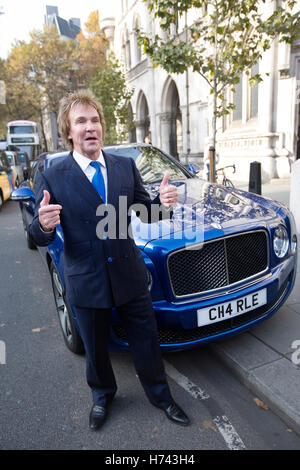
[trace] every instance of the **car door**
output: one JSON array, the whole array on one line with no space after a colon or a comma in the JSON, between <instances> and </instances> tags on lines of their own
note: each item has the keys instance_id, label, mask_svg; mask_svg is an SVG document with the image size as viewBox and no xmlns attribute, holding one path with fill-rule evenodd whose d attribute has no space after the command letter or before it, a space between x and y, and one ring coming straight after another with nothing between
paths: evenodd
<instances>
[{"instance_id":1,"label":"car door","mask_svg":"<svg viewBox=\"0 0 300 470\"><path fill-rule=\"evenodd\" d=\"M35 200L30 200L28 201L22 201L21 204L21 208L23 219L27 227L30 223L31 223L34 216L35 206ZM37 175L39 172L43 172L45 167L45 163L44 160L37 160L31 169L30 178L27 183L31 190L34 192L35 183Z\"/></svg>"},{"instance_id":2,"label":"car door","mask_svg":"<svg viewBox=\"0 0 300 470\"><path fill-rule=\"evenodd\" d=\"M11 188L7 171L6 162L6 157L5 153L1 151L0 154L0 185L1 195L2 201L3 201L7 200L10 196Z\"/></svg>"},{"instance_id":3,"label":"car door","mask_svg":"<svg viewBox=\"0 0 300 470\"><path fill-rule=\"evenodd\" d=\"M14 172L11 168L9 160L5 152L2 153L1 158L2 165L8 176L10 187L10 191L12 191L16 188L15 187L16 176Z\"/></svg>"}]
</instances>

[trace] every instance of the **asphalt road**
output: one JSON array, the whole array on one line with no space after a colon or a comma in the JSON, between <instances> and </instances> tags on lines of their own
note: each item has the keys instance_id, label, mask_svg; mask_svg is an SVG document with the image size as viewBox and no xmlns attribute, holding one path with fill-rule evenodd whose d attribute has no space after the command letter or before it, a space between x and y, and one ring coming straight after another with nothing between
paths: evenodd
<instances>
[{"instance_id":1,"label":"asphalt road","mask_svg":"<svg viewBox=\"0 0 300 470\"><path fill-rule=\"evenodd\" d=\"M185 352L163 354L173 395L191 418L192 425L184 429L167 420L163 412L149 404L137 379L129 353L112 352L112 360L118 383L119 389L108 420L99 432L91 432L88 427L88 417L91 405L91 394L85 382L85 358L71 353L65 347L56 314L49 276L38 252L30 250L26 246L18 204L8 201L0 213L0 427L0 449L70 450L174 450L217 450L238 449L259 450L300 449L300 438L281 421L259 398L251 393L213 356L208 346Z\"/></svg>"}]
</instances>

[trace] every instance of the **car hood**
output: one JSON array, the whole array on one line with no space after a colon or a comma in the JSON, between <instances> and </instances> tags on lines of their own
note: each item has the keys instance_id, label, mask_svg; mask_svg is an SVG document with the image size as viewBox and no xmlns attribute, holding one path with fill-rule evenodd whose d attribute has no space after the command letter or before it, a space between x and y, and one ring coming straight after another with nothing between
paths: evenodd
<instances>
[{"instance_id":1,"label":"car hood","mask_svg":"<svg viewBox=\"0 0 300 470\"><path fill-rule=\"evenodd\" d=\"M264 228L278 217L278 213L283 209L283 205L254 194L234 188L230 188L201 180L196 177L182 182L171 182L178 187L178 202L174 207L172 220L165 220L150 224L143 223L133 214L131 225L134 238L138 246L143 249L158 243L172 250L172 245L177 246L189 243L198 243L206 240L260 227ZM152 199L158 194L159 185L150 185L146 187Z\"/></svg>"}]
</instances>

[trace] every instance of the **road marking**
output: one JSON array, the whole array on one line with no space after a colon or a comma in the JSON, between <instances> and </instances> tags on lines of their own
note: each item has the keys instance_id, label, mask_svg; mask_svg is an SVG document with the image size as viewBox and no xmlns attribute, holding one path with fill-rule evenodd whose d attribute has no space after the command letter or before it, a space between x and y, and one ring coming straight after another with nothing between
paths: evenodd
<instances>
[{"instance_id":1,"label":"road marking","mask_svg":"<svg viewBox=\"0 0 300 470\"><path fill-rule=\"evenodd\" d=\"M6 345L4 341L2 340L0 340L0 364L6 364Z\"/></svg>"},{"instance_id":2,"label":"road marking","mask_svg":"<svg viewBox=\"0 0 300 470\"><path fill-rule=\"evenodd\" d=\"M209 398L209 395L199 387L192 382L185 376L183 375L176 369L170 364L164 361L165 365L165 369L168 376L172 378L175 382L183 388L194 397L194 398L203 400Z\"/></svg>"},{"instance_id":3,"label":"road marking","mask_svg":"<svg viewBox=\"0 0 300 470\"><path fill-rule=\"evenodd\" d=\"M223 415L224 416L216 416L213 420L219 431L226 442L227 446L230 450L241 450L246 449L245 445L233 426L227 417Z\"/></svg>"},{"instance_id":4,"label":"road marking","mask_svg":"<svg viewBox=\"0 0 300 470\"><path fill-rule=\"evenodd\" d=\"M247 448L244 443L229 420L225 415L219 416L217 415L212 419L226 443L227 447L231 450L242 450ZM164 360L165 369L168 376L170 377L179 385L190 394L193 398L202 400L206 400L208 399L212 400L208 393L199 387L190 380L169 363Z\"/></svg>"}]
</instances>

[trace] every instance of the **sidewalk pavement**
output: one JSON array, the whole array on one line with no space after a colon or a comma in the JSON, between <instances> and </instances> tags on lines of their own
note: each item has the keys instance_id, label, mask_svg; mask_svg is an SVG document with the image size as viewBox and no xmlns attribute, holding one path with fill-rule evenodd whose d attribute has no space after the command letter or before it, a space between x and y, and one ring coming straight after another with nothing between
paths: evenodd
<instances>
[{"instance_id":1,"label":"sidewalk pavement","mask_svg":"<svg viewBox=\"0 0 300 470\"><path fill-rule=\"evenodd\" d=\"M211 344L210 347L214 354L232 370L238 378L288 425L292 429L300 435L300 261L300 247L299 249L297 274L294 289L283 306L270 318L244 333L232 338ZM262 195L289 205L290 180L288 178L283 180L272 180L268 183L262 185ZM235 182L235 186L241 189L248 190L248 184ZM300 235L297 242L299 247Z\"/></svg>"}]
</instances>

